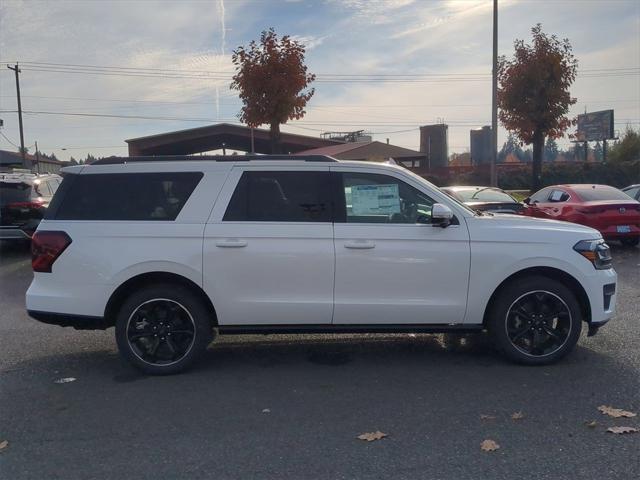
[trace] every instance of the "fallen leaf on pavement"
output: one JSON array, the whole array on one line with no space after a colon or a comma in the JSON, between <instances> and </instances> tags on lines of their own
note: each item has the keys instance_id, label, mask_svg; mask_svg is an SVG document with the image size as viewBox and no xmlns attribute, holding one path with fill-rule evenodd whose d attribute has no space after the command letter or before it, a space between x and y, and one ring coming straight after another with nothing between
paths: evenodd
<instances>
[{"instance_id":1,"label":"fallen leaf on pavement","mask_svg":"<svg viewBox=\"0 0 640 480\"><path fill-rule=\"evenodd\" d=\"M480 445L482 450L485 451L489 452L494 451L500 448L500 446L494 441L490 439L485 439Z\"/></svg>"},{"instance_id":2,"label":"fallen leaf on pavement","mask_svg":"<svg viewBox=\"0 0 640 480\"><path fill-rule=\"evenodd\" d=\"M480 419L483 420L492 420L496 418L495 416L487 414L480 414Z\"/></svg>"},{"instance_id":3,"label":"fallen leaf on pavement","mask_svg":"<svg viewBox=\"0 0 640 480\"><path fill-rule=\"evenodd\" d=\"M601 405L597 409L602 413L608 415L615 418L626 417L628 418L637 416L637 414L633 412L626 411L622 409L614 408L610 406Z\"/></svg>"},{"instance_id":4,"label":"fallen leaf on pavement","mask_svg":"<svg viewBox=\"0 0 640 480\"><path fill-rule=\"evenodd\" d=\"M514 412L511 416L512 419L515 420L520 420L524 418L524 414L520 411L516 412Z\"/></svg>"},{"instance_id":5,"label":"fallen leaf on pavement","mask_svg":"<svg viewBox=\"0 0 640 480\"><path fill-rule=\"evenodd\" d=\"M618 434L637 433L638 431L636 428L627 426L616 426L612 427L608 427L607 432Z\"/></svg>"},{"instance_id":6,"label":"fallen leaf on pavement","mask_svg":"<svg viewBox=\"0 0 640 480\"><path fill-rule=\"evenodd\" d=\"M585 425L590 428L594 428L598 425L596 421L594 419L593 421L587 422L585 422Z\"/></svg>"},{"instance_id":7,"label":"fallen leaf on pavement","mask_svg":"<svg viewBox=\"0 0 640 480\"><path fill-rule=\"evenodd\" d=\"M357 438L361 440L370 442L373 441L379 440L383 438L388 436L388 435L380 431L375 431L377 432L370 432L364 433L358 436Z\"/></svg>"},{"instance_id":8,"label":"fallen leaf on pavement","mask_svg":"<svg viewBox=\"0 0 640 480\"><path fill-rule=\"evenodd\" d=\"M0 451L4 450L8 445L8 441L6 440L4 440L0 442Z\"/></svg>"},{"instance_id":9,"label":"fallen leaf on pavement","mask_svg":"<svg viewBox=\"0 0 640 480\"><path fill-rule=\"evenodd\" d=\"M61 378L54 381L54 383L59 384L69 383L74 381L77 379L73 377L67 377L65 378Z\"/></svg>"}]
</instances>

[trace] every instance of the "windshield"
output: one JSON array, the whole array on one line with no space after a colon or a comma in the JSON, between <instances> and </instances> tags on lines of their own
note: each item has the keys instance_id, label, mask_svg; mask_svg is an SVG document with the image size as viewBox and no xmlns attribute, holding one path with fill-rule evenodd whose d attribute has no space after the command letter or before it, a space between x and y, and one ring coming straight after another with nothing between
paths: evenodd
<instances>
[{"instance_id":1,"label":"windshield","mask_svg":"<svg viewBox=\"0 0 640 480\"><path fill-rule=\"evenodd\" d=\"M573 189L583 201L595 201L618 200L629 201L629 196L623 192L615 188L607 186L599 186L587 186L573 187Z\"/></svg>"},{"instance_id":2,"label":"windshield","mask_svg":"<svg viewBox=\"0 0 640 480\"><path fill-rule=\"evenodd\" d=\"M24 183L10 183L0 182L0 206L4 206L11 203L29 201L31 190L31 185Z\"/></svg>"},{"instance_id":3,"label":"windshield","mask_svg":"<svg viewBox=\"0 0 640 480\"><path fill-rule=\"evenodd\" d=\"M477 189L455 190L455 193L461 197L465 202L507 202L512 203L516 201L508 194L499 190L491 188L481 188Z\"/></svg>"}]
</instances>

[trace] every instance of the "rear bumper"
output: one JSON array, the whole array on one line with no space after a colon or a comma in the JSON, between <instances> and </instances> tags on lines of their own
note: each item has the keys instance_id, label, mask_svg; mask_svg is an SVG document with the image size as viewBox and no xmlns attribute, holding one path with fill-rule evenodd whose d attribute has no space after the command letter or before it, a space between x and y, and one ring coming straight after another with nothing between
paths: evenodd
<instances>
[{"instance_id":1,"label":"rear bumper","mask_svg":"<svg viewBox=\"0 0 640 480\"><path fill-rule=\"evenodd\" d=\"M103 317L98 317L66 314L29 310L27 311L28 315L34 319L44 323L66 327L72 327L78 330L104 330L110 327Z\"/></svg>"},{"instance_id":2,"label":"rear bumper","mask_svg":"<svg viewBox=\"0 0 640 480\"><path fill-rule=\"evenodd\" d=\"M2 226L0 229L0 240L28 240L31 238L25 231L18 227L8 227Z\"/></svg>"}]
</instances>

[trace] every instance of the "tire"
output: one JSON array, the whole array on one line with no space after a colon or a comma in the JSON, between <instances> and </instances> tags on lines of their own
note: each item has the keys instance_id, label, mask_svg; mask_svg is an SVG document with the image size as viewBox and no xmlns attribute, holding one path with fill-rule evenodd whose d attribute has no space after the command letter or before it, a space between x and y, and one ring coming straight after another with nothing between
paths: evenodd
<instances>
[{"instance_id":1,"label":"tire","mask_svg":"<svg viewBox=\"0 0 640 480\"><path fill-rule=\"evenodd\" d=\"M634 247L640 244L640 237L632 237L628 238L622 238L621 241L622 245L632 247Z\"/></svg>"},{"instance_id":2,"label":"tire","mask_svg":"<svg viewBox=\"0 0 640 480\"><path fill-rule=\"evenodd\" d=\"M165 375L178 373L188 369L204 351L213 338L213 329L210 312L199 297L186 287L174 284L157 284L140 289L129 296L121 306L116 319L116 340L121 356L135 367L149 375Z\"/></svg>"},{"instance_id":3,"label":"tire","mask_svg":"<svg viewBox=\"0 0 640 480\"><path fill-rule=\"evenodd\" d=\"M497 347L511 360L517 363L528 365L544 365L556 362L573 350L580 336L583 320L580 306L574 294L563 284L553 279L542 276L530 276L515 280L500 290L490 308L487 326Z\"/></svg>"}]
</instances>

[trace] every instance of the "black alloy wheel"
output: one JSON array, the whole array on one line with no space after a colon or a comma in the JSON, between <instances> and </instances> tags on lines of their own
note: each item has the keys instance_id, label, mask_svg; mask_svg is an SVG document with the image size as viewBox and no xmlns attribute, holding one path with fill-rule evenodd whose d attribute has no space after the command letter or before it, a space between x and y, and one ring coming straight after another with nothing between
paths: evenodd
<instances>
[{"instance_id":1,"label":"black alloy wheel","mask_svg":"<svg viewBox=\"0 0 640 480\"><path fill-rule=\"evenodd\" d=\"M523 294L511 304L506 316L505 325L508 337L513 345L526 355L539 356L549 355L559 350L568 339L571 331L572 318L570 309L564 301L557 295L551 292L543 290L538 290Z\"/></svg>"},{"instance_id":2,"label":"black alloy wheel","mask_svg":"<svg viewBox=\"0 0 640 480\"><path fill-rule=\"evenodd\" d=\"M153 375L162 375L178 373L187 369L205 350L213 338L214 314L198 293L185 286L177 284L158 284L141 288L130 295L122 305L116 319L116 339L120 353L128 362L145 373Z\"/></svg>"},{"instance_id":3,"label":"black alloy wheel","mask_svg":"<svg viewBox=\"0 0 640 480\"><path fill-rule=\"evenodd\" d=\"M134 354L143 361L155 365L170 365L183 359L193 346L195 338L195 323L190 313L178 302L163 297L146 301L137 307L129 318L127 326L127 340Z\"/></svg>"},{"instance_id":4,"label":"black alloy wheel","mask_svg":"<svg viewBox=\"0 0 640 480\"><path fill-rule=\"evenodd\" d=\"M575 294L563 283L554 279L537 275L533 275L526 277L514 278L497 292L487 313L487 326L497 347L509 358L515 362L530 365L541 365L553 363L568 354L575 346L580 336L583 319L582 310Z\"/></svg>"}]
</instances>

